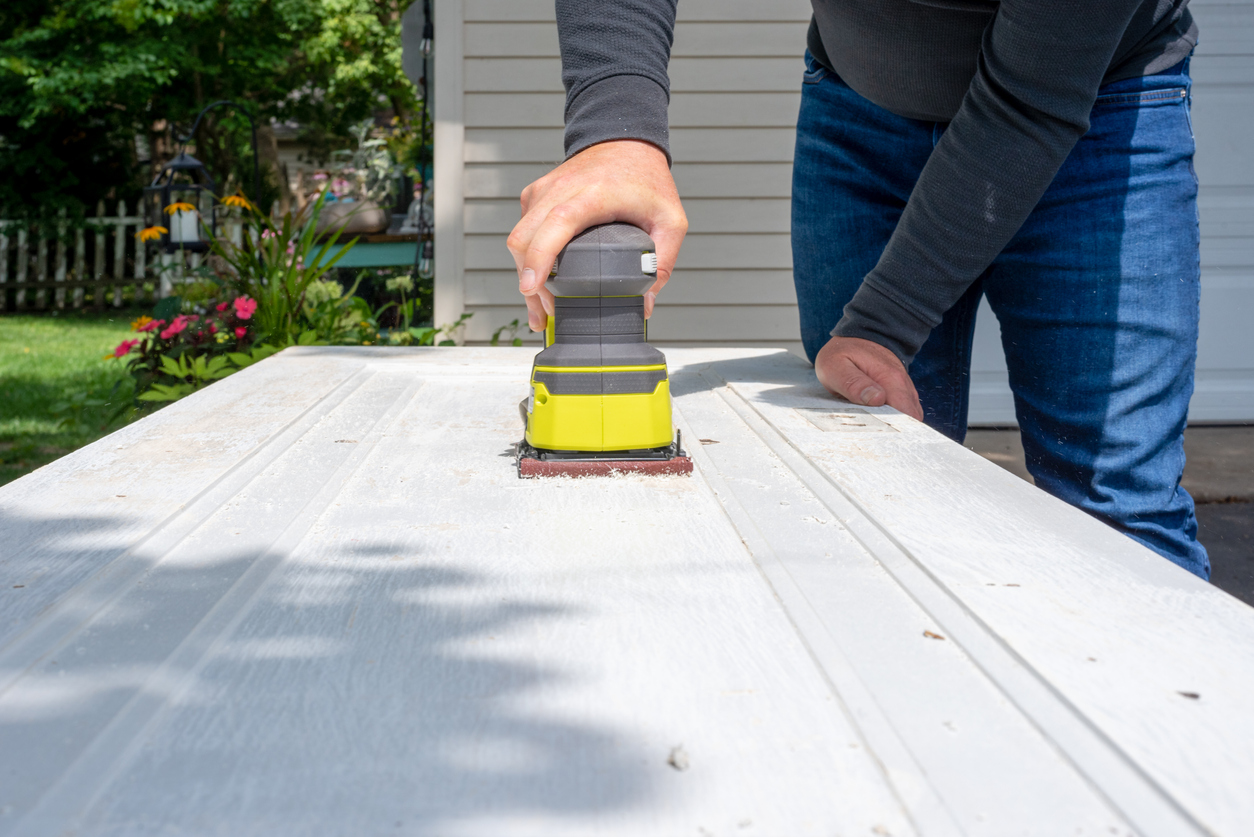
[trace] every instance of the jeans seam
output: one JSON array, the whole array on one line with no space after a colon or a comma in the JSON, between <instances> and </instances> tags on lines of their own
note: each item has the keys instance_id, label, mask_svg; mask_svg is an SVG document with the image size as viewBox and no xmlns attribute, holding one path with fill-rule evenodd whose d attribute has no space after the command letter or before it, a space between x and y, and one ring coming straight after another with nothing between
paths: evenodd
<instances>
[{"instance_id":1,"label":"jeans seam","mask_svg":"<svg viewBox=\"0 0 1254 837\"><path fill-rule=\"evenodd\" d=\"M1138 103L1146 103L1185 99L1187 95L1187 87L1181 86L1165 90L1147 91L1139 93L1113 94L1100 95L1095 100L1094 105Z\"/></svg>"}]
</instances>

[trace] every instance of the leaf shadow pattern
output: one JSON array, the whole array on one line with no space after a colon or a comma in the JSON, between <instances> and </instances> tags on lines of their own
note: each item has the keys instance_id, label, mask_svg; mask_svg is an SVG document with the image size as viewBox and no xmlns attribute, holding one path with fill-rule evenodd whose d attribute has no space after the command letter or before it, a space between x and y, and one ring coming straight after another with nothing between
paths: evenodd
<instances>
[{"instance_id":1,"label":"leaf shadow pattern","mask_svg":"<svg viewBox=\"0 0 1254 837\"><path fill-rule=\"evenodd\" d=\"M571 607L507 594L508 583L440 561L411 536L405 544L383 539L337 544L333 551L306 544L283 557L234 547L225 531L218 550L195 557L171 554L107 601L77 602L79 628L25 661L0 655L0 834L70 827L83 834L144 834L186 830L200 834L412 834L493 833L504 823L574 820L636 806L652 792L638 770L641 754L615 730L550 710L532 698L569 676L522 654L497 652L493 642L523 624L526 637L542 636L546 622L580 616ZM45 542L39 563L82 577L82 566L106 566L106 557L80 539ZM0 590L0 610L17 595L39 595L40 575L28 586ZM109 534L110 519L79 520L98 542ZM8 515L6 531L37 531L41 521L15 521Z\"/></svg>"}]
</instances>

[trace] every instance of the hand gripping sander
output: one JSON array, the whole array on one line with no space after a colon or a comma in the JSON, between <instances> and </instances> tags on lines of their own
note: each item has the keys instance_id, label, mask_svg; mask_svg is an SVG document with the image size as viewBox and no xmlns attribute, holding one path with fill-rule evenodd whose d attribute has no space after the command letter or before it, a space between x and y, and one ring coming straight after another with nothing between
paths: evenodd
<instances>
[{"instance_id":1,"label":"hand gripping sander","mask_svg":"<svg viewBox=\"0 0 1254 837\"><path fill-rule=\"evenodd\" d=\"M657 258L653 242L645 232L630 224L614 223L592 227L571 240L559 255L546 285L554 295L554 314L548 318L544 349L534 358L530 395L520 406L526 428L524 441L517 446L519 477L608 475L614 473L688 474L693 464L681 449L679 434L673 430L668 376L664 354L647 343L643 295L656 280Z\"/></svg>"}]
</instances>

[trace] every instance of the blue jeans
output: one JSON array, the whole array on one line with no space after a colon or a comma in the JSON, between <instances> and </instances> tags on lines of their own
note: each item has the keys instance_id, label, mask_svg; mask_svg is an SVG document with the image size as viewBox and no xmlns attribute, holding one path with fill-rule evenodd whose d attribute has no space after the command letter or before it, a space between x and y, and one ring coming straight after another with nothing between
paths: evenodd
<instances>
[{"instance_id":1,"label":"blue jeans","mask_svg":"<svg viewBox=\"0 0 1254 837\"><path fill-rule=\"evenodd\" d=\"M1028 467L1040 488L1090 513L1202 578L1210 576L1206 551L1198 542L1193 500L1179 484L1184 466L1183 436L1196 359L1200 291L1197 192L1189 101L1188 61L1163 74L1104 85L1092 111L1091 124L1018 234L946 315L909 368L929 425L959 442L966 436L973 323L982 296L998 318ZM803 342L811 362L891 236L919 174L946 125L898 117L863 98L807 55L792 186L792 245Z\"/></svg>"}]
</instances>

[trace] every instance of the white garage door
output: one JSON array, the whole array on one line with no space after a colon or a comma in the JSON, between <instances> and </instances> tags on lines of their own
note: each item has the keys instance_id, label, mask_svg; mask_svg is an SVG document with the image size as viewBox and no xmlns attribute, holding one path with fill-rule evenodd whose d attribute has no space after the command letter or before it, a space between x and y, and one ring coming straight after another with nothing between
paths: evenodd
<instances>
[{"instance_id":1,"label":"white garage door","mask_svg":"<svg viewBox=\"0 0 1254 837\"><path fill-rule=\"evenodd\" d=\"M1200 199L1202 247L1202 311L1196 391L1190 408L1190 422L1254 421L1254 107L1254 0L1223 3L1210 0L1192 0L1190 5L1201 29L1201 41L1191 66L1193 81L1193 122L1197 144L1196 167L1201 186ZM1015 424L1015 419L995 318L985 302L979 316L973 365L970 421L974 424Z\"/></svg>"}]
</instances>

